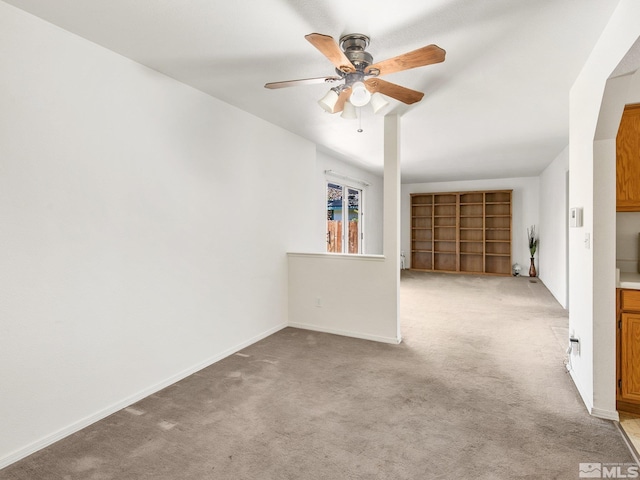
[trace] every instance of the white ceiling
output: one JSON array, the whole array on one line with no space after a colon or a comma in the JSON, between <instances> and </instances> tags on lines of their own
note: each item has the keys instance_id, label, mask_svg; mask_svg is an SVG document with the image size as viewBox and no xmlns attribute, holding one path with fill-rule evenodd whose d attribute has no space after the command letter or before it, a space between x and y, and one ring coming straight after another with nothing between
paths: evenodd
<instances>
[{"instance_id":1,"label":"white ceiling","mask_svg":"<svg viewBox=\"0 0 640 480\"><path fill-rule=\"evenodd\" d=\"M357 120L346 120L324 112L316 103L329 89L324 84L273 90L262 88L267 82L333 75L333 65L303 38L310 32L324 33L337 39L345 33L363 33L371 37L369 51L377 62L432 43L448 51L445 62L386 76L385 80L425 92L424 100L410 107L394 101L383 112L402 114L402 182L458 180L538 175L568 144L569 90L618 1L614 0L387 0L237 0L231 1L209 0L4 0L9 3L317 143L320 148L374 171L381 171L383 118L363 108L362 121L363 133L357 133Z\"/></svg>"}]
</instances>

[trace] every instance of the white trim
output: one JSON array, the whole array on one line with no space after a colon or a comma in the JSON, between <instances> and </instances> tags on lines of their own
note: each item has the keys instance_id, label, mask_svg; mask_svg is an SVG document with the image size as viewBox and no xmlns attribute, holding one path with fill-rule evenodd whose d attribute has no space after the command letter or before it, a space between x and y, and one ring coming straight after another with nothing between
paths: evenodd
<instances>
[{"instance_id":1,"label":"white trim","mask_svg":"<svg viewBox=\"0 0 640 480\"><path fill-rule=\"evenodd\" d=\"M358 229L359 237L358 241L359 247L359 254L365 254L365 226L366 228L365 219L365 207L364 209L366 190L363 188L359 189L360 195L358 209Z\"/></svg>"},{"instance_id":2,"label":"white trim","mask_svg":"<svg viewBox=\"0 0 640 480\"><path fill-rule=\"evenodd\" d=\"M180 372L156 384L142 390L118 402L67 426L28 445L15 451L0 459L0 470L60 440L141 400L146 397L163 389L187 377L192 374L217 362L289 326L285 323L272 328L245 341Z\"/></svg>"},{"instance_id":3,"label":"white trim","mask_svg":"<svg viewBox=\"0 0 640 480\"><path fill-rule=\"evenodd\" d=\"M375 255L353 254L346 254L322 252L313 252L309 253L301 252L287 252L287 256L292 257L320 258L324 259L331 258L329 259L344 260L369 261L385 261L386 257L383 255Z\"/></svg>"},{"instance_id":4,"label":"white trim","mask_svg":"<svg viewBox=\"0 0 640 480\"><path fill-rule=\"evenodd\" d=\"M573 368L569 372L574 383L577 389L579 394L582 399L589 414L596 417L608 420L619 421L619 416L617 411L602 409L594 407L591 401L584 393L581 385L577 377L574 373Z\"/></svg>"},{"instance_id":5,"label":"white trim","mask_svg":"<svg viewBox=\"0 0 640 480\"><path fill-rule=\"evenodd\" d=\"M315 325L305 324L294 322L290 322L288 326L294 328L332 334L361 339L383 343L398 345L397 344L401 343L401 338L386 337L374 335L364 334L342 330L317 326Z\"/></svg>"},{"instance_id":6,"label":"white trim","mask_svg":"<svg viewBox=\"0 0 640 480\"><path fill-rule=\"evenodd\" d=\"M327 175L330 176L344 180L354 182L363 186L366 187L370 186L371 184L366 181L358 179L345 175L339 173L329 169L328 169L323 172Z\"/></svg>"},{"instance_id":7,"label":"white trim","mask_svg":"<svg viewBox=\"0 0 640 480\"><path fill-rule=\"evenodd\" d=\"M618 422L619 420L619 415L617 411L613 411L596 408L595 407L591 409L590 414L596 417L608 420L612 420Z\"/></svg>"},{"instance_id":8,"label":"white trim","mask_svg":"<svg viewBox=\"0 0 640 480\"><path fill-rule=\"evenodd\" d=\"M326 179L325 184L325 213L327 209L329 185L339 186L342 190L342 205L341 212L343 226L341 242L343 251L339 253L345 253L344 250L348 250L349 224L349 190L357 191L359 193L358 197L358 232L359 236L358 241L358 252L350 255L360 255L364 254L365 234L364 212L365 196L365 189L361 186L359 187L349 183L340 182L336 182ZM349 179L353 182L364 183L364 182L353 178L336 174L334 176L346 179ZM325 173L333 171L325 170Z\"/></svg>"}]
</instances>

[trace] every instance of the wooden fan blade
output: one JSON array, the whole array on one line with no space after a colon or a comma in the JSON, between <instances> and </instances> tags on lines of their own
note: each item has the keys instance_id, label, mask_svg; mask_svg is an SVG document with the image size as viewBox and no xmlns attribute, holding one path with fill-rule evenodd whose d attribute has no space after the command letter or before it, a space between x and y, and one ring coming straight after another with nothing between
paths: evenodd
<instances>
[{"instance_id":1,"label":"wooden fan blade","mask_svg":"<svg viewBox=\"0 0 640 480\"><path fill-rule=\"evenodd\" d=\"M346 73L351 73L356 71L354 66L331 36L315 33L305 35L305 38L330 60L335 67L339 70Z\"/></svg>"},{"instance_id":2,"label":"wooden fan blade","mask_svg":"<svg viewBox=\"0 0 640 480\"><path fill-rule=\"evenodd\" d=\"M295 86L316 84L325 83L332 83L341 80L341 77L335 76L330 76L328 77L321 77L305 79L293 80L277 82L273 82L265 84L265 88L271 89L275 89Z\"/></svg>"},{"instance_id":3,"label":"wooden fan blade","mask_svg":"<svg viewBox=\"0 0 640 480\"><path fill-rule=\"evenodd\" d=\"M417 91L389 82L376 78L371 78L364 81L367 89L372 93L378 92L407 104L412 104L420 101L423 97L424 93Z\"/></svg>"},{"instance_id":4,"label":"wooden fan blade","mask_svg":"<svg viewBox=\"0 0 640 480\"><path fill-rule=\"evenodd\" d=\"M429 45L413 51L371 65L365 69L365 74L375 74L375 71L379 71L379 75L384 75L414 68L442 62L445 60L446 51L435 45Z\"/></svg>"},{"instance_id":5,"label":"wooden fan blade","mask_svg":"<svg viewBox=\"0 0 640 480\"><path fill-rule=\"evenodd\" d=\"M348 99L351 93L351 87L350 87L343 89L340 94L336 103L333 110L333 113L337 113L341 112L344 108L344 105Z\"/></svg>"}]
</instances>

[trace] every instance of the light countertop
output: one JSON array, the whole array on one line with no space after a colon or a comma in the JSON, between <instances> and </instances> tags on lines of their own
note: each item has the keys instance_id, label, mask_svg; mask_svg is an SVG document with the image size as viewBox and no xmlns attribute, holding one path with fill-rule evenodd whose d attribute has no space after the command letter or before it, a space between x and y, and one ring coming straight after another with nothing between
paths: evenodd
<instances>
[{"instance_id":1,"label":"light countertop","mask_svg":"<svg viewBox=\"0 0 640 480\"><path fill-rule=\"evenodd\" d=\"M628 272L619 272L618 282L617 283L617 287L620 288L633 289L640 290L640 273Z\"/></svg>"}]
</instances>

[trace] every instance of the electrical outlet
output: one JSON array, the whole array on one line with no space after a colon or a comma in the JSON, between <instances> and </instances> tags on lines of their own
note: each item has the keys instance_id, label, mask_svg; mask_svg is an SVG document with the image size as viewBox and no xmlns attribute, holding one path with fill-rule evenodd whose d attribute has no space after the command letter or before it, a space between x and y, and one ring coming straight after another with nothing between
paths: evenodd
<instances>
[{"instance_id":1,"label":"electrical outlet","mask_svg":"<svg viewBox=\"0 0 640 480\"><path fill-rule=\"evenodd\" d=\"M570 345L569 349L569 353L580 355L580 342L578 338L573 336L572 335L569 339Z\"/></svg>"}]
</instances>

